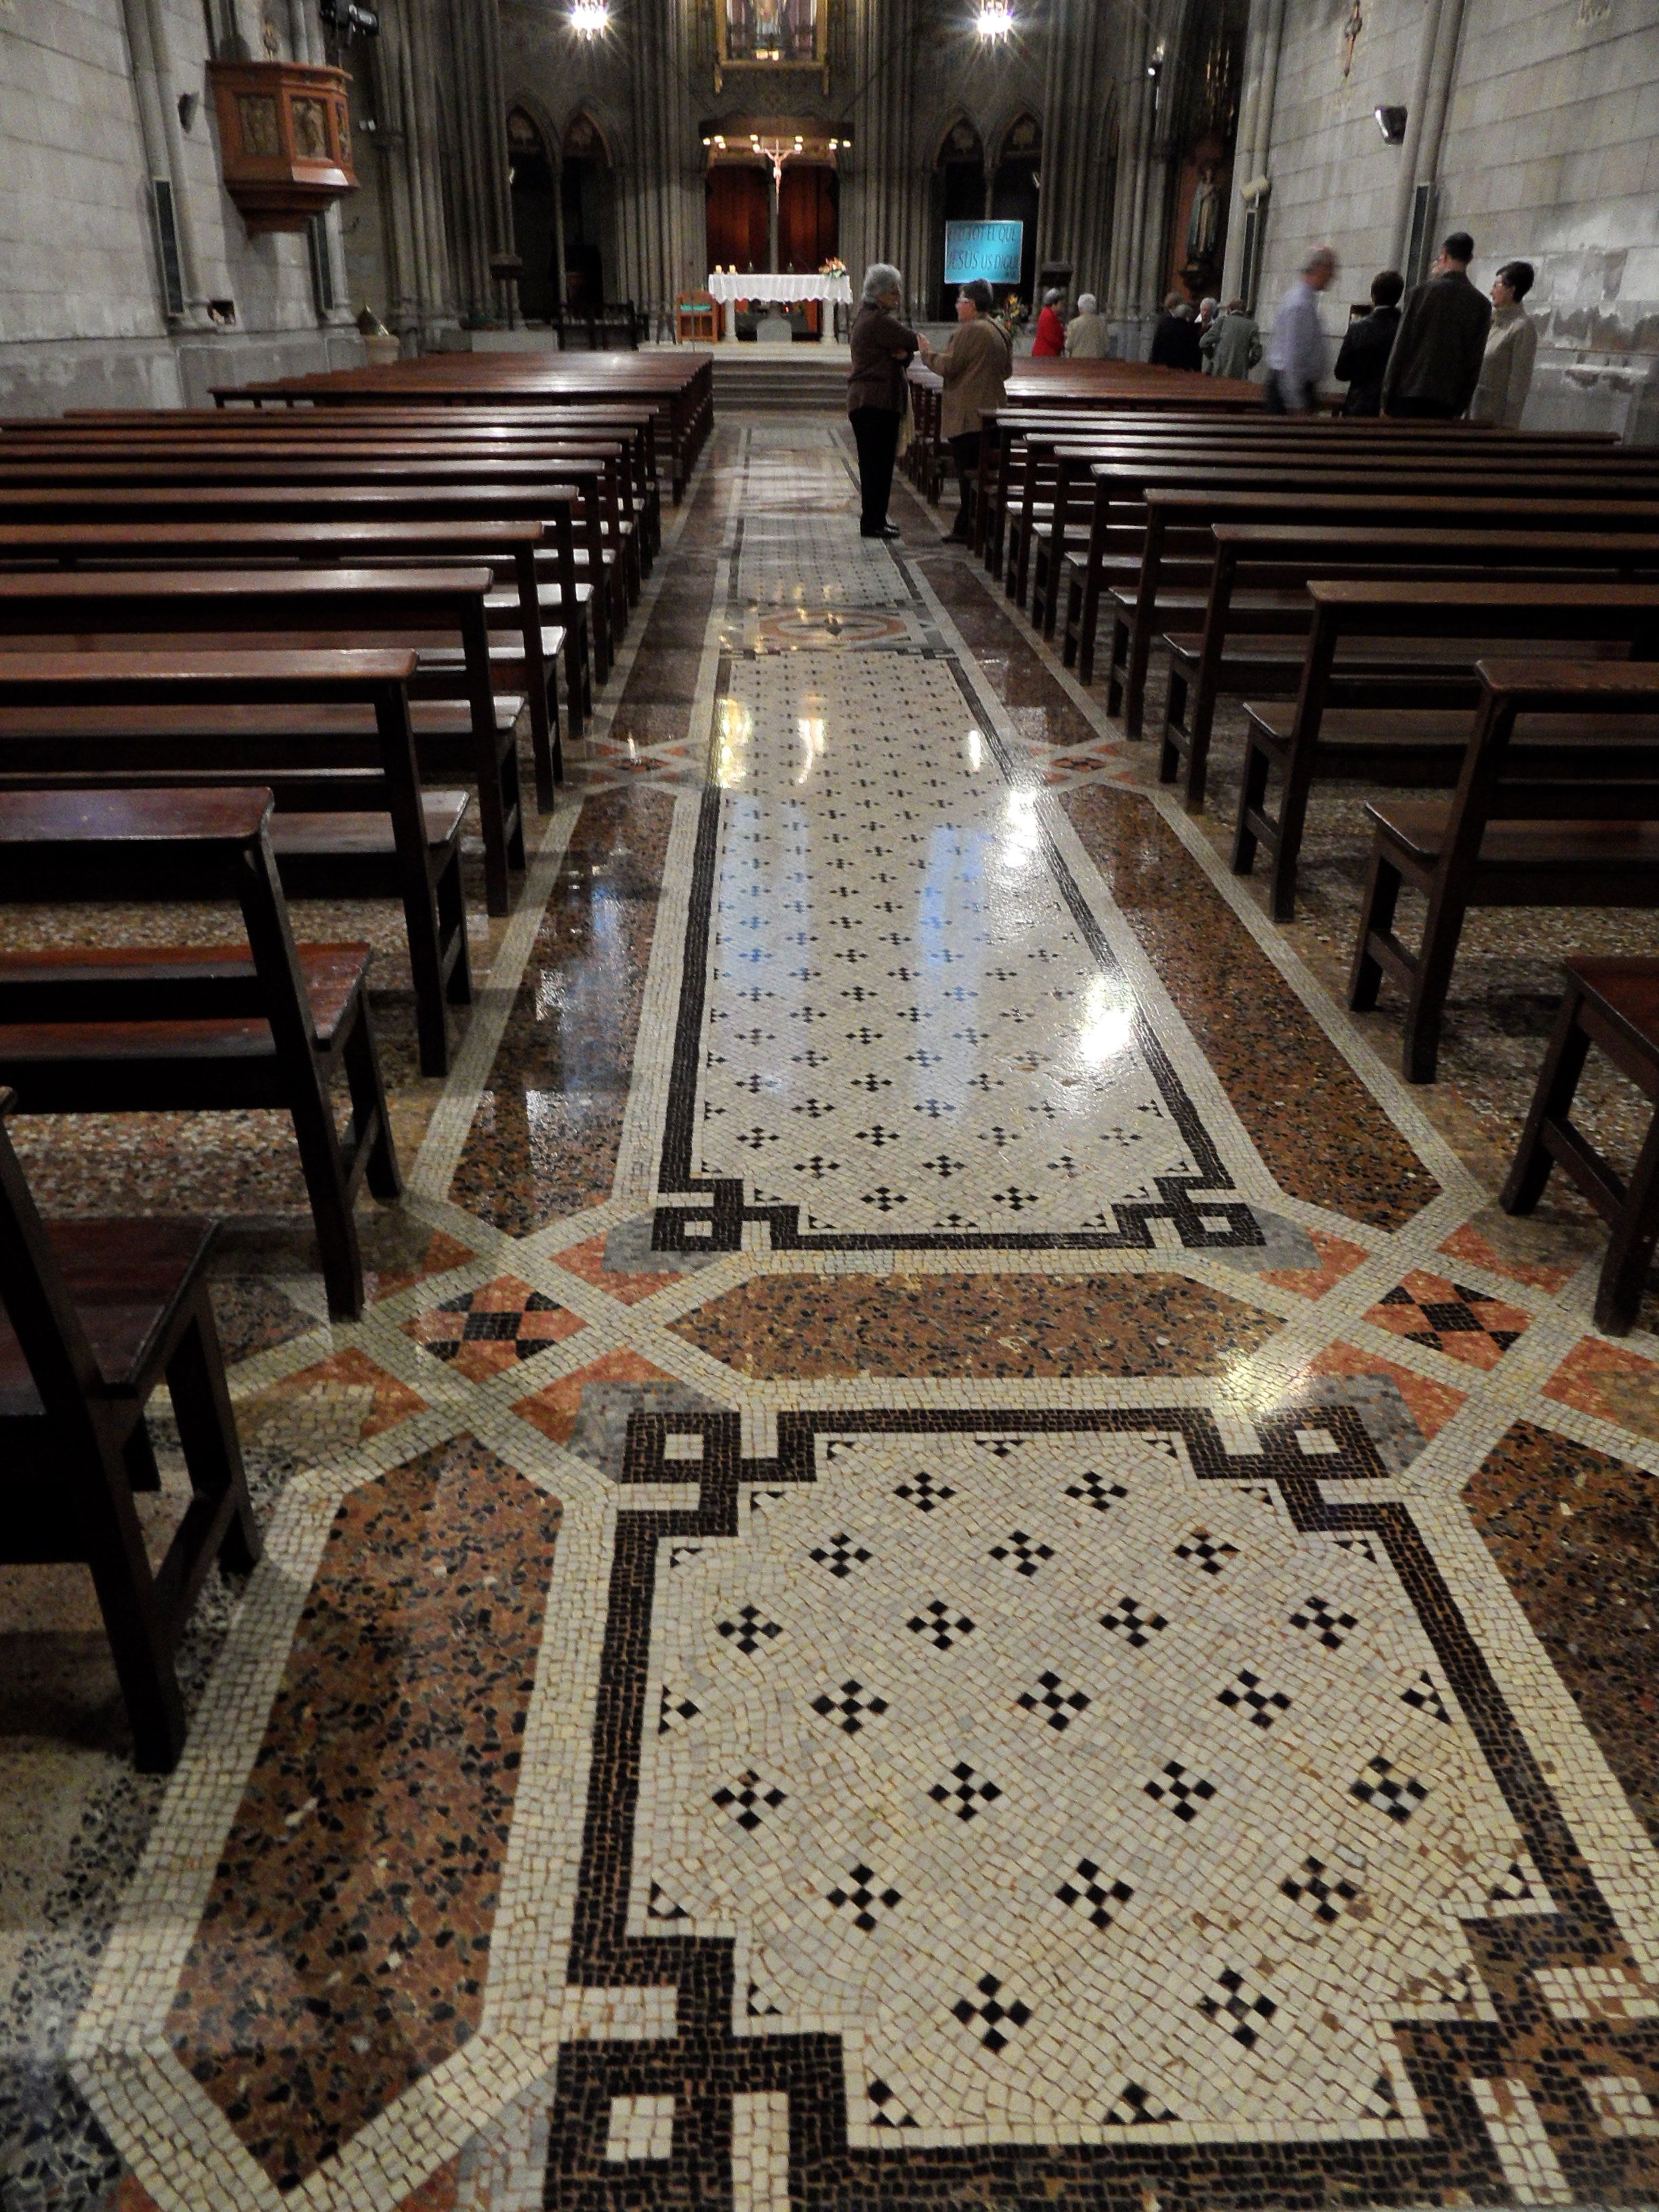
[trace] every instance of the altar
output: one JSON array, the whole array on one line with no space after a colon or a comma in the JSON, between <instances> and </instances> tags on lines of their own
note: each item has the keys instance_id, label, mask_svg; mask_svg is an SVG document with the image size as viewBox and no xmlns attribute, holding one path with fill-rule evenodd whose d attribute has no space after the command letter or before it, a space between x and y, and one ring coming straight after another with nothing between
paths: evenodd
<instances>
[{"instance_id":1,"label":"altar","mask_svg":"<svg viewBox=\"0 0 1659 2212\"><path fill-rule=\"evenodd\" d=\"M792 304L815 301L830 304L851 305L853 296L848 275L842 272L830 274L749 274L711 273L706 279L706 290L714 301L730 304L739 300Z\"/></svg>"},{"instance_id":2,"label":"altar","mask_svg":"<svg viewBox=\"0 0 1659 2212\"><path fill-rule=\"evenodd\" d=\"M706 289L712 299L726 306L725 342L736 343L736 318L732 310L737 301L787 306L816 301L824 306L832 321L835 307L852 305L853 295L848 276L844 272L786 274L714 272L706 278Z\"/></svg>"}]
</instances>

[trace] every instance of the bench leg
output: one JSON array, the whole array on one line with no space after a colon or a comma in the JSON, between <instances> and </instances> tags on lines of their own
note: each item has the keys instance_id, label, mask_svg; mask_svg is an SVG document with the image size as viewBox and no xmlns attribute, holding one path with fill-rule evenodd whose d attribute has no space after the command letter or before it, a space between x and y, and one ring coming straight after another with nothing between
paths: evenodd
<instances>
[{"instance_id":1,"label":"bench leg","mask_svg":"<svg viewBox=\"0 0 1659 2212\"><path fill-rule=\"evenodd\" d=\"M1596 1328L1609 1334L1626 1334L1637 1319L1659 1240L1659 1116L1656 1115L1626 1190L1624 1207L1615 1220L1598 1284L1594 1314Z\"/></svg>"},{"instance_id":2,"label":"bench leg","mask_svg":"<svg viewBox=\"0 0 1659 2212\"><path fill-rule=\"evenodd\" d=\"M118 1451L94 1430L63 1471L75 1496L76 1518L135 1741L137 1766L145 1772L167 1772L176 1765L186 1735L184 1706L145 1547Z\"/></svg>"},{"instance_id":3,"label":"bench leg","mask_svg":"<svg viewBox=\"0 0 1659 2212\"><path fill-rule=\"evenodd\" d=\"M1430 1083L1436 1079L1438 1046L1444 1007L1467 909L1463 902L1449 901L1439 908L1431 901L1407 1008L1401 1058L1402 1077L1410 1085Z\"/></svg>"},{"instance_id":4,"label":"bench leg","mask_svg":"<svg viewBox=\"0 0 1659 2212\"><path fill-rule=\"evenodd\" d=\"M1310 777L1296 769L1294 757L1286 768L1279 820L1272 850L1268 903L1269 913L1275 921L1288 921L1294 918L1299 853L1304 829L1310 791Z\"/></svg>"},{"instance_id":5,"label":"bench leg","mask_svg":"<svg viewBox=\"0 0 1659 2212\"><path fill-rule=\"evenodd\" d=\"M1498 1199L1504 1212L1520 1216L1532 1212L1541 1195L1556 1161L1546 1137L1548 1127L1568 1121L1591 1042L1577 1019L1582 994L1571 979L1552 1035L1514 1162Z\"/></svg>"},{"instance_id":6,"label":"bench leg","mask_svg":"<svg viewBox=\"0 0 1659 2212\"><path fill-rule=\"evenodd\" d=\"M1373 936L1391 936L1401 884L1401 875L1380 851L1374 850L1362 910L1358 940L1351 973L1346 1003L1352 1012L1370 1012L1376 1006L1383 969L1370 948Z\"/></svg>"},{"instance_id":7,"label":"bench leg","mask_svg":"<svg viewBox=\"0 0 1659 2212\"><path fill-rule=\"evenodd\" d=\"M449 1073L450 1050L445 1009L445 925L440 905L439 887L432 884L423 865L416 884L405 880L404 902L406 934L415 996L420 1070L423 1076L441 1076ZM459 867L459 851L453 849L446 876Z\"/></svg>"},{"instance_id":8,"label":"bench leg","mask_svg":"<svg viewBox=\"0 0 1659 2212\"><path fill-rule=\"evenodd\" d=\"M403 1189L369 1012L366 1000L360 1003L358 1016L345 1041L343 1057L352 1106L354 1160L367 1144L365 1176L373 1196L386 1203L399 1198Z\"/></svg>"},{"instance_id":9,"label":"bench leg","mask_svg":"<svg viewBox=\"0 0 1659 2212\"><path fill-rule=\"evenodd\" d=\"M364 1297L362 1258L353 1210L351 1188L325 1087L315 1079L295 1088L291 1111L318 1241L330 1315L332 1319L355 1321L362 1316ZM354 1134L358 1133L358 1116L354 1110Z\"/></svg>"},{"instance_id":10,"label":"bench leg","mask_svg":"<svg viewBox=\"0 0 1659 2212\"><path fill-rule=\"evenodd\" d=\"M1062 665L1070 668L1075 665L1078 657L1082 589L1079 580L1073 576L1068 582L1066 594L1066 608L1061 642Z\"/></svg>"},{"instance_id":11,"label":"bench leg","mask_svg":"<svg viewBox=\"0 0 1659 2212\"><path fill-rule=\"evenodd\" d=\"M1266 750L1247 738L1231 862L1231 872L1241 876L1252 872L1259 841L1252 819L1264 812L1271 763Z\"/></svg>"},{"instance_id":12,"label":"bench leg","mask_svg":"<svg viewBox=\"0 0 1659 2212\"><path fill-rule=\"evenodd\" d=\"M197 1285L195 1313L167 1369L167 1382L194 1496L213 1516L201 1545L203 1567L215 1553L226 1572L250 1572L261 1556L261 1539L247 1491L242 1458L205 1281Z\"/></svg>"},{"instance_id":13,"label":"bench leg","mask_svg":"<svg viewBox=\"0 0 1659 2212\"><path fill-rule=\"evenodd\" d=\"M1129 635L1127 624L1121 615L1115 618L1108 679L1107 711L1109 716L1119 718L1122 713Z\"/></svg>"},{"instance_id":14,"label":"bench leg","mask_svg":"<svg viewBox=\"0 0 1659 2212\"><path fill-rule=\"evenodd\" d=\"M1179 730L1185 735L1182 726L1187 702L1188 689L1185 679L1177 668L1171 665L1166 703L1164 732L1160 750L1158 774L1160 783L1174 783L1179 773L1182 748L1176 742L1175 732Z\"/></svg>"},{"instance_id":15,"label":"bench leg","mask_svg":"<svg viewBox=\"0 0 1659 2212\"><path fill-rule=\"evenodd\" d=\"M472 997L466 911L459 845L452 850L435 887L441 964L447 963L443 993L447 1004L470 1005Z\"/></svg>"}]
</instances>

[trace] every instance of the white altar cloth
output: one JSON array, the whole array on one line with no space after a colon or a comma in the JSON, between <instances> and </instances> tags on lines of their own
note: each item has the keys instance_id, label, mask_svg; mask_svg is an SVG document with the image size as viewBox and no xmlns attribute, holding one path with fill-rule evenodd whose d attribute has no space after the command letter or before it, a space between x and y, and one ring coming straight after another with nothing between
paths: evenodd
<instances>
[{"instance_id":1,"label":"white altar cloth","mask_svg":"<svg viewBox=\"0 0 1659 2212\"><path fill-rule=\"evenodd\" d=\"M850 281L846 275L792 275L711 273L706 279L706 290L714 301L729 303L736 301L793 303L818 300L833 304L852 304Z\"/></svg>"}]
</instances>

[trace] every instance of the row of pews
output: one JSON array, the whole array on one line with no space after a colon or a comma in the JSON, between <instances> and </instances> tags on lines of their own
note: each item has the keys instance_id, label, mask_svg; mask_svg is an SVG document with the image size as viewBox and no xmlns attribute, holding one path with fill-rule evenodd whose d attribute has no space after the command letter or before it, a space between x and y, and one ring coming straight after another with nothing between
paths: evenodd
<instances>
[{"instance_id":1,"label":"row of pews","mask_svg":"<svg viewBox=\"0 0 1659 2212\"><path fill-rule=\"evenodd\" d=\"M471 990L463 835L478 837L487 911L508 914L528 858L528 814L554 809L567 738L582 735L662 544L662 503L681 500L712 422L708 356L623 356L568 365L559 356L459 357L216 394L212 409L0 422L0 896L14 904L217 902L239 916L242 945L42 941L0 952L0 1442L14 1483L0 1559L84 1560L92 1571L142 1766L170 1768L185 1735L173 1650L211 1564L245 1570L258 1550L204 1273L211 1224L157 1220L42 1222L3 1116L277 1109L292 1122L332 1316L357 1318L366 1293L355 1210L360 1190L394 1200L402 1188L370 1006L370 947L295 939L291 897L387 900L402 909L423 1074L446 1074ZM148 1560L135 1496L160 1484L144 1405L167 1384L192 1497L159 1569ZM528 743L532 791L521 789L520 738Z\"/></svg>"},{"instance_id":2,"label":"row of pews","mask_svg":"<svg viewBox=\"0 0 1659 2212\"><path fill-rule=\"evenodd\" d=\"M1328 781L1360 787L1371 854L1347 1003L1369 1011L1387 984L1404 996L1401 1072L1412 1084L1435 1079L1444 1006L1467 915L1475 908L1659 905L1659 454L1596 435L1512 432L1468 425L1278 417L1157 386L1126 402L1126 364L1056 363L985 419L975 550L1085 686L1103 659L1106 706L1132 739L1146 737L1163 675L1158 771L1202 812L1224 708L1243 726L1231 866L1241 876L1263 864L1270 915L1291 920L1311 794ZM1659 1125L1628 1178L1597 1153L1571 1113L1591 1043L1659 1103L1659 963L1587 955L1571 962L1560 1019L1503 1204L1518 1212L1535 1206L1553 1164L1561 1164L1613 1227L1595 1311L1598 1326L1620 1332L1633 1323L1659 1235ZM1400 908L1404 893L1420 898L1425 920L1408 943Z\"/></svg>"}]
</instances>

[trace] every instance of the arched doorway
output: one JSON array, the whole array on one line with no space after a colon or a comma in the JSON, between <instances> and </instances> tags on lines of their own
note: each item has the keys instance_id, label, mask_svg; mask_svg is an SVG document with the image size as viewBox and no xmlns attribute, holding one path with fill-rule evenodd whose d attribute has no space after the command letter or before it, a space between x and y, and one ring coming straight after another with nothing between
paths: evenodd
<instances>
[{"instance_id":1,"label":"arched doorway","mask_svg":"<svg viewBox=\"0 0 1659 2212\"><path fill-rule=\"evenodd\" d=\"M779 266L781 273L815 274L838 250L838 178L836 169L825 164L792 161L786 164L779 185Z\"/></svg>"},{"instance_id":2,"label":"arched doorway","mask_svg":"<svg viewBox=\"0 0 1659 2212\"><path fill-rule=\"evenodd\" d=\"M993 181L991 214L994 219L1020 221L1024 224L1019 289L1023 300L1032 302L1035 278L1042 142L1041 126L1030 113L1018 117L1004 137Z\"/></svg>"},{"instance_id":3,"label":"arched doorway","mask_svg":"<svg viewBox=\"0 0 1659 2212\"><path fill-rule=\"evenodd\" d=\"M562 143L560 196L567 307L580 313L596 313L605 300L606 248L611 212L611 171L608 149L596 123L586 112L577 114L565 131Z\"/></svg>"},{"instance_id":4,"label":"arched doorway","mask_svg":"<svg viewBox=\"0 0 1659 2212\"><path fill-rule=\"evenodd\" d=\"M557 196L553 166L538 125L522 108L514 107L507 116L508 156L514 248L524 265L519 288L521 313L528 319L546 320L558 305Z\"/></svg>"},{"instance_id":5,"label":"arched doorway","mask_svg":"<svg viewBox=\"0 0 1659 2212\"><path fill-rule=\"evenodd\" d=\"M954 123L943 139L938 161L935 200L937 213L936 234L942 271L945 226L952 222L981 220L986 214L985 152L978 131L964 117ZM948 320L953 313L957 287L941 281L938 308L940 318Z\"/></svg>"}]
</instances>

